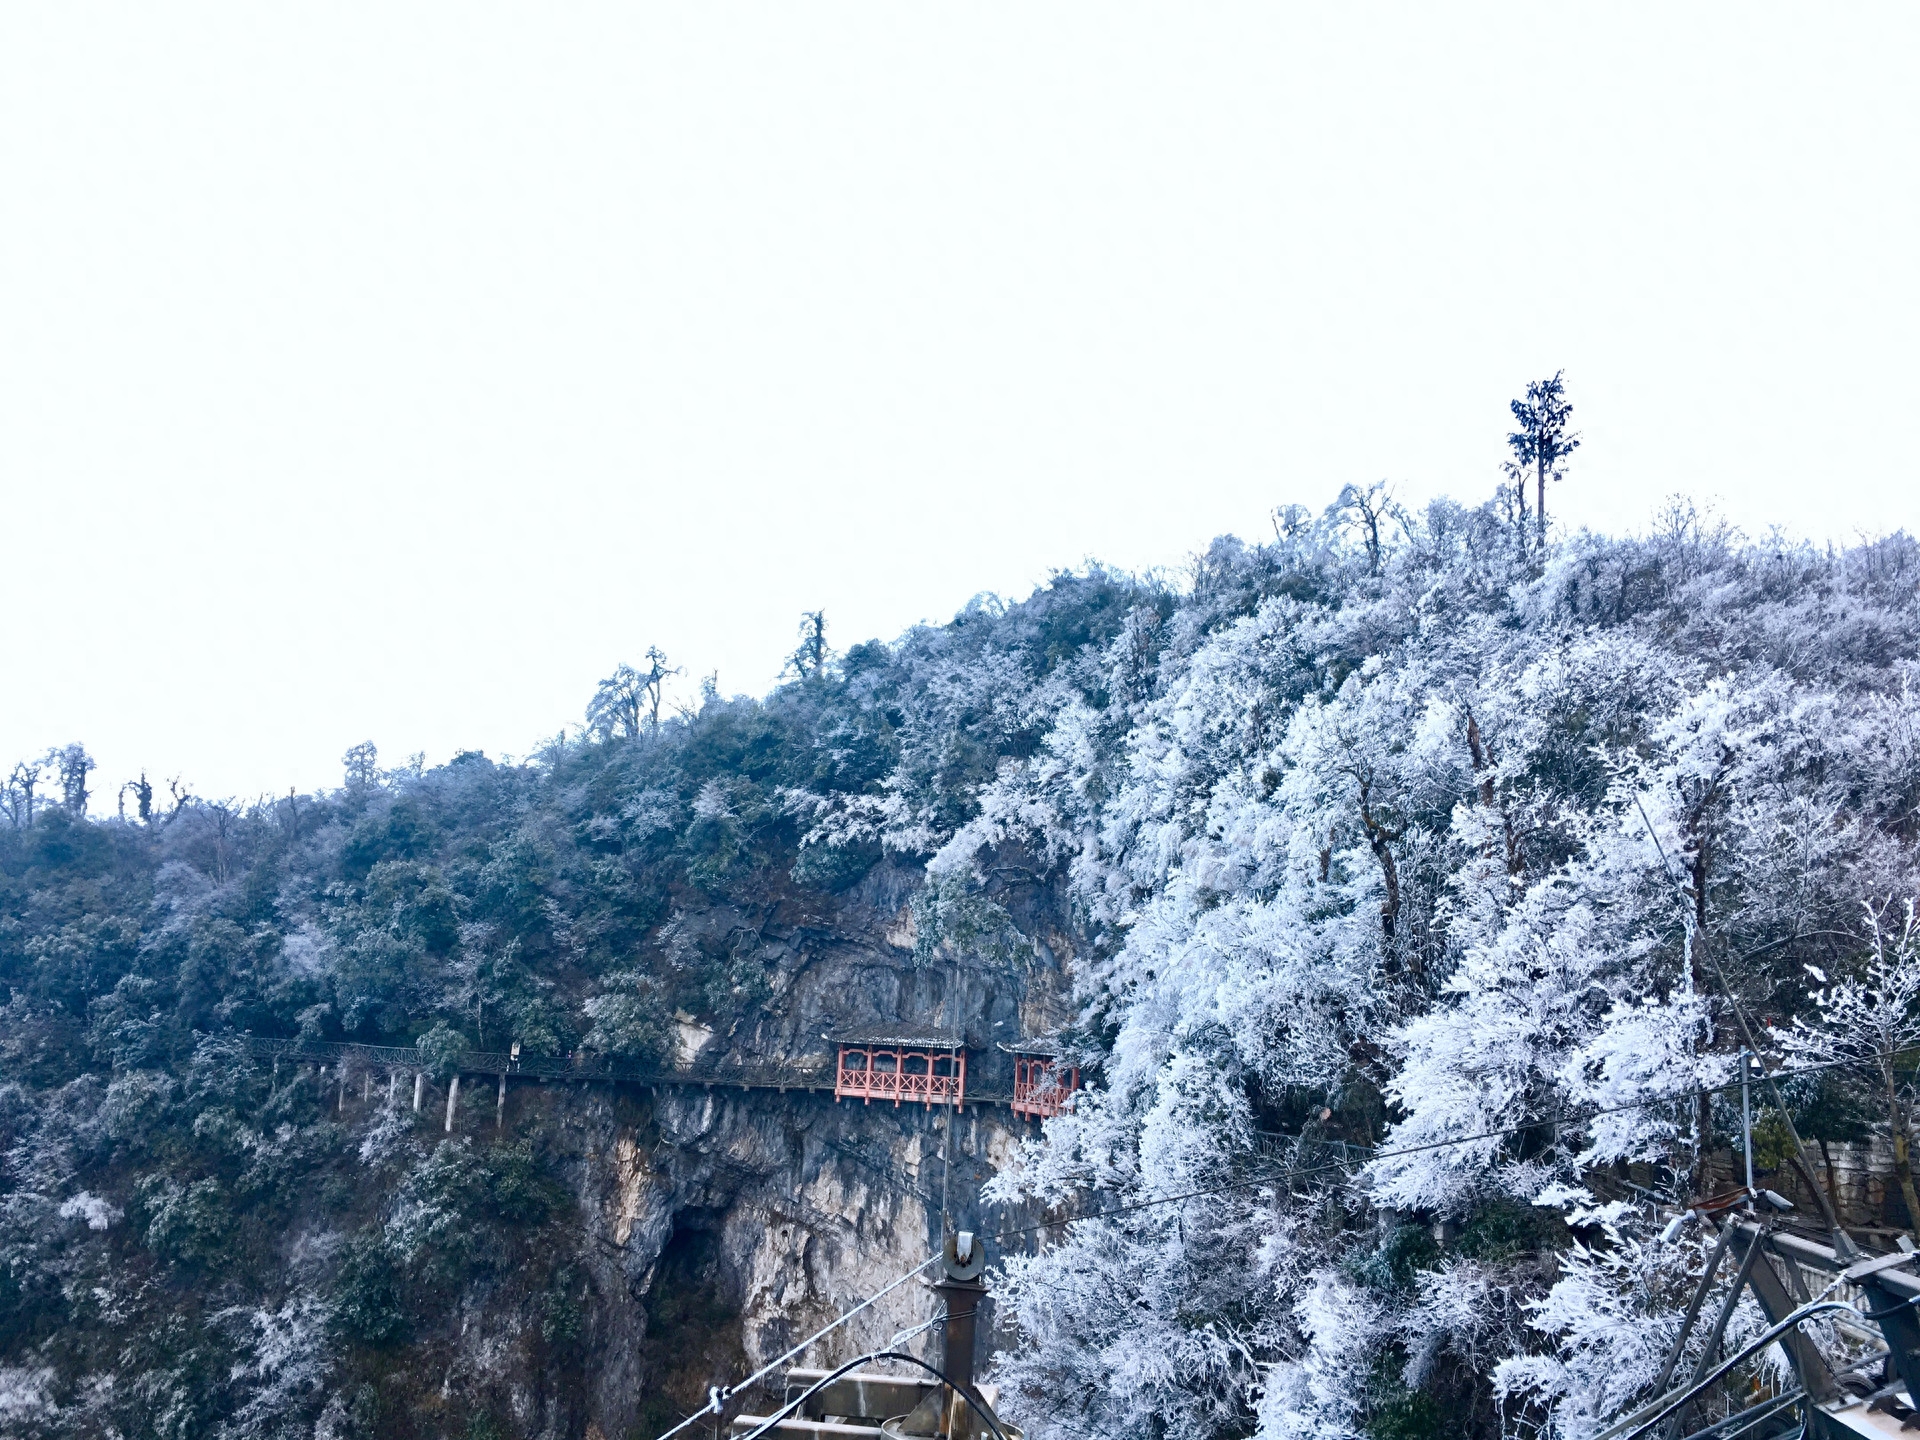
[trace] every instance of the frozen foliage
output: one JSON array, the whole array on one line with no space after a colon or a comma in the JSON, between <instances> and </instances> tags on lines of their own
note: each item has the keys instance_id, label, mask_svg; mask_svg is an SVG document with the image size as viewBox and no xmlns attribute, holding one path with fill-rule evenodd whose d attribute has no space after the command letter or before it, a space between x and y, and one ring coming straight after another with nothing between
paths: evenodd
<instances>
[{"instance_id":1,"label":"frozen foliage","mask_svg":"<svg viewBox=\"0 0 1920 1440\"><path fill-rule=\"evenodd\" d=\"M63 1218L81 1218L90 1229L98 1231L107 1229L123 1217L123 1212L106 1200L87 1191L83 1191L62 1203L57 1213Z\"/></svg>"},{"instance_id":2,"label":"frozen foliage","mask_svg":"<svg viewBox=\"0 0 1920 1440\"><path fill-rule=\"evenodd\" d=\"M1289 515L1272 547L1216 546L1166 621L1137 684L1065 705L1031 757L999 769L933 866L982 876L1011 843L1066 873L1086 914L1096 960L1084 970L1085 1032L1104 1053L1100 1086L997 1182L997 1192L1071 1212L1126 1207L1111 1220L1066 1228L1005 1275L1025 1340L1000 1366L1041 1433L1123 1436L1588 1433L1651 1384L1699 1261L1649 1239L1666 1218L1618 1186L1623 1166L1675 1199L1707 1187L1726 1121L1690 1092L1725 1083L1758 1017L1806 1009L1785 1043L1810 1057L1869 1031L1890 1062L1916 1022L1909 955L1857 920L1863 901L1914 891L1916 553L1903 537L1840 553L1741 541L1676 505L1642 541L1579 536L1541 547L1493 513L1442 506L1352 543L1339 507L1317 526ZM1800 965L1877 954L1857 985L1802 999ZM1285 1181L1220 1191L1221 1180L1269 1174L1279 1153L1295 1157ZM1298 1159L1317 1136L1378 1146L1375 1156L1323 1148L1310 1168ZM1142 1263L1172 1225L1191 1264ZM1233 1335L1236 1364L1208 1363L1195 1339ZM1425 1229L1417 1262L1380 1258ZM1299 1135L1298 1150L1278 1152L1262 1132ZM1146 1317L1179 1314L1178 1344ZM1904 1163L1904 1089L1892 1115Z\"/></svg>"},{"instance_id":3,"label":"frozen foliage","mask_svg":"<svg viewBox=\"0 0 1920 1440\"><path fill-rule=\"evenodd\" d=\"M477 1314L507 1315L546 1394L578 1392L588 1360L576 1208L533 1137L448 1140L408 1102L369 1096L350 1125L334 1089L249 1062L235 1031L404 1045L436 1076L469 1046L660 1060L688 1028L740 1042L776 1031L807 933L838 899L913 922L896 964L1005 974L1071 950L1079 1010L1059 1033L1091 1084L989 1187L1018 1223L995 1293L1019 1340L996 1363L1012 1411L1036 1440L1583 1435L1646 1393L1701 1263L1703 1238L1658 1242L1671 1203L1725 1182L1730 1115L1690 1092L1725 1082L1743 1044L1847 1064L1789 1091L1810 1142L1890 1135L1913 1212L1907 1153L1917 957L1909 914L1920 792L1920 551L1903 535L1837 550L1734 536L1676 501L1643 537L1542 534L1542 497L1573 439L1544 391L1520 419L1534 493L1407 514L1380 487L1348 489L1326 515L1280 510L1271 544L1218 540L1183 578L1064 572L1016 605L983 595L948 623L834 652L816 615L779 690L662 712L663 655L607 679L578 730L520 765L474 756L383 771L370 744L352 750L340 790L248 806L132 787L138 815L98 823L15 785L0 850L0 1426L24 1434L160 1436L396 1433L392 1395L447 1433L578 1433L585 1421L499 1419L482 1381L447 1358ZM1798 1185L1785 1149L1769 1140L1769 1184Z\"/></svg>"}]
</instances>

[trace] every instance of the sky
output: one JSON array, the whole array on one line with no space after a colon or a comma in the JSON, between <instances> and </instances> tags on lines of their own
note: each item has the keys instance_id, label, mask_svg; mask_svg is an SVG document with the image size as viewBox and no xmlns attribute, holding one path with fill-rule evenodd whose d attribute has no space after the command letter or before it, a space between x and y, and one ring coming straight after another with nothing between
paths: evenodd
<instances>
[{"instance_id":1,"label":"sky","mask_svg":"<svg viewBox=\"0 0 1920 1440\"><path fill-rule=\"evenodd\" d=\"M1920 6L973 3L369 3L0 5L0 759L80 740L98 759L96 810L136 772L240 798L339 784L343 751L371 738L387 763L470 748L521 756L579 717L597 679L652 645L729 693L767 690L806 610L824 609L837 646L947 618L981 590L1020 597L1058 566L1181 567L1216 534L1266 535L1276 504L1326 505L1345 483L1390 479L1404 498L1484 499L1496 482L1512 395L1562 368L1585 443L1548 503L1557 523L1630 532L1684 491L1755 535L1775 526L1822 542L1920 525L1915 442Z\"/></svg>"}]
</instances>

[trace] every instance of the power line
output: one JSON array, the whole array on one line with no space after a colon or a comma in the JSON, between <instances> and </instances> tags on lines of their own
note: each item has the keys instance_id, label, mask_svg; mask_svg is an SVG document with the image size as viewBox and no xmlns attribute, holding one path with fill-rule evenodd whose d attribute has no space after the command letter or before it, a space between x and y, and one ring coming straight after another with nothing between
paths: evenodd
<instances>
[{"instance_id":1,"label":"power line","mask_svg":"<svg viewBox=\"0 0 1920 1440\"><path fill-rule=\"evenodd\" d=\"M720 1414L728 1400L801 1353L813 1344L940 1260L941 1256L937 1254L925 1260L749 1376L737 1385L710 1389L708 1404L684 1419L662 1435L658 1440L668 1440L705 1416Z\"/></svg>"}]
</instances>

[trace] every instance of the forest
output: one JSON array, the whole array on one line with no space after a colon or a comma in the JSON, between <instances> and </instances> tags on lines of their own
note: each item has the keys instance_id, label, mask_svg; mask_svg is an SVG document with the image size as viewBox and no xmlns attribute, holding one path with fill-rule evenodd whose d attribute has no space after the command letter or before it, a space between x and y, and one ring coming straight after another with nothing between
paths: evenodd
<instances>
[{"instance_id":1,"label":"forest","mask_svg":"<svg viewBox=\"0 0 1920 1440\"><path fill-rule=\"evenodd\" d=\"M1888 1246L1920 1220L1908 1156L1920 947L1912 916L1920 779L1920 551L1904 533L1838 547L1739 534L1680 496L1633 535L1550 528L1550 486L1579 484L1557 381L1515 403L1514 464L1488 500L1402 507L1386 486L1348 487L1323 511L1281 506L1267 537L1217 540L1180 575L1064 570L1017 603L982 594L948 622L836 650L824 615L806 616L785 678L770 694L671 701L669 656L618 667L563 735L515 763L473 753L386 769L371 744L352 750L337 789L241 801L99 772L76 743L13 769L0 842L0 1432L35 1436L592 1435L567 1398L603 1344L557 1119L451 1138L398 1107L346 1126L344 1098L287 1082L239 1044L246 1033L416 1047L429 1071L471 1048L673 1064L676 1025L740 1034L784 1003L763 939L810 936L880 872L909 874L914 938L898 965L1025 964L1037 896L1069 918L1074 1018L1059 1035L1090 1080L1074 1107L1020 1144L985 1196L1059 1222L997 1258L1004 1410L1035 1440L1592 1435L1649 1393L1713 1238L1702 1225L1670 1233L1678 1206L1739 1183L1741 1053L1789 1075L1756 1095L1754 1158L1767 1186ZM553 1403L517 1410L447 1359L478 1296L513 1296L523 1346ZM1727 1381L1724 1406L1781 1371L1770 1349ZM1728 1350L1766 1325L1747 1299L1725 1333ZM1849 1191L1845 1156L1876 1173Z\"/></svg>"}]
</instances>

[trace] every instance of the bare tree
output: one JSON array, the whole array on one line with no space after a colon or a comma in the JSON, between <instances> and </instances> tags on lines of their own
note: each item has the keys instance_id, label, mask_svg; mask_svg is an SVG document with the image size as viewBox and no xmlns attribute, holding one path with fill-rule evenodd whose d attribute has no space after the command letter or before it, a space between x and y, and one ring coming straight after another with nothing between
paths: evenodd
<instances>
[{"instance_id":1,"label":"bare tree","mask_svg":"<svg viewBox=\"0 0 1920 1440\"><path fill-rule=\"evenodd\" d=\"M586 712L588 727L605 738L632 738L658 728L665 680L681 672L679 668L667 666L667 655L656 646L650 646L644 655L648 666L642 671L623 663L613 674L600 682Z\"/></svg>"},{"instance_id":2,"label":"bare tree","mask_svg":"<svg viewBox=\"0 0 1920 1440\"><path fill-rule=\"evenodd\" d=\"M1528 384L1524 398L1510 401L1510 408L1520 427L1506 438L1514 456L1504 467L1516 486L1522 529L1526 518L1525 484L1530 474L1536 485L1535 523L1537 535L1543 545L1546 531L1545 488L1548 478L1558 480L1564 476L1568 456L1581 444L1581 437L1569 429L1572 407L1565 397L1562 370L1549 379Z\"/></svg>"},{"instance_id":3,"label":"bare tree","mask_svg":"<svg viewBox=\"0 0 1920 1440\"><path fill-rule=\"evenodd\" d=\"M1396 514L1390 487L1386 481L1376 481L1363 488L1348 483L1342 490L1334 505L1334 512L1346 523L1359 530L1369 558L1369 574L1378 574L1382 555L1381 525L1384 520Z\"/></svg>"},{"instance_id":4,"label":"bare tree","mask_svg":"<svg viewBox=\"0 0 1920 1440\"><path fill-rule=\"evenodd\" d=\"M205 808L209 833L212 841L214 877L217 884L224 885L236 874L235 857L242 812L236 802L230 799L214 802Z\"/></svg>"},{"instance_id":5,"label":"bare tree","mask_svg":"<svg viewBox=\"0 0 1920 1440\"><path fill-rule=\"evenodd\" d=\"M33 822L36 808L35 791L43 774L43 760L22 760L16 764L6 783L4 794L5 809L12 826L17 829L30 828Z\"/></svg>"}]
</instances>

